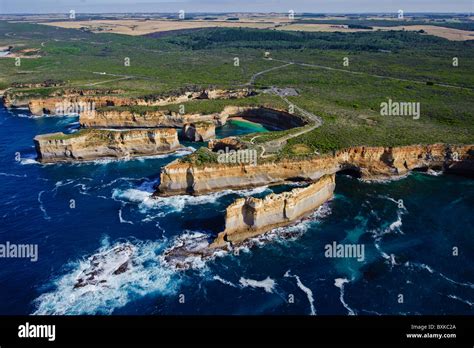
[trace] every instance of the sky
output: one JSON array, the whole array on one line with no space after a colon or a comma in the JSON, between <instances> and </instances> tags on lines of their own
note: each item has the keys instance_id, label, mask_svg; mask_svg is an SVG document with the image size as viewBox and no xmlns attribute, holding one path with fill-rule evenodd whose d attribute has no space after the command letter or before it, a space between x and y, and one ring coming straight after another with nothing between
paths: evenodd
<instances>
[{"instance_id":1,"label":"sky","mask_svg":"<svg viewBox=\"0 0 474 348\"><path fill-rule=\"evenodd\" d=\"M110 13L133 12L177 12L181 10L188 12L287 12L292 9L297 13L305 12L320 13L345 13L396 12L401 9L406 13L413 12L474 12L474 0L177 0L173 1L167 0L0 0L0 14L17 13L68 13L71 9L79 13Z\"/></svg>"}]
</instances>

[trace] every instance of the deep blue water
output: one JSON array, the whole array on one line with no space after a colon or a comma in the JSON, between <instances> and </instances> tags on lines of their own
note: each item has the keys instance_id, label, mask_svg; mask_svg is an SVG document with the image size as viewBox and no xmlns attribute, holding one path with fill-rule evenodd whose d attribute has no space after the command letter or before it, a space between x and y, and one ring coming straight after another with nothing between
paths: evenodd
<instances>
[{"instance_id":1,"label":"deep blue water","mask_svg":"<svg viewBox=\"0 0 474 348\"><path fill-rule=\"evenodd\" d=\"M32 139L36 134L73 129L77 118L29 118L24 111L9 112L0 108L0 242L39 244L38 262L21 259L0 259L0 314L62 313L73 314L113 313L118 314L361 314L473 314L474 296L474 181L462 177L414 173L404 179L387 183L367 183L344 176L337 176L336 197L308 219L290 228L296 235L289 239L274 238L255 247L210 261L197 270L174 272L159 262L163 249L173 244L177 236L201 233L215 234L223 229L225 208L236 196L269 193L271 189L220 193L198 197L181 196L152 200L150 195L159 179L160 167L175 159L177 155L138 160L76 164L42 165L35 163ZM87 263L87 257L125 242L134 245L136 252L132 269L108 280L107 286L80 292L73 290L76 277ZM343 244L358 243L365 246L365 260L327 258L324 254L325 246L334 242ZM245 127L233 124L230 128L219 131L222 136L250 132ZM459 255L453 256L453 247L458 247ZM179 303L180 295L184 295L185 303ZM15 154L20 153L20 161L16 161ZM71 200L75 201L75 208L70 208ZM403 207L397 203L402 198Z\"/></svg>"}]
</instances>

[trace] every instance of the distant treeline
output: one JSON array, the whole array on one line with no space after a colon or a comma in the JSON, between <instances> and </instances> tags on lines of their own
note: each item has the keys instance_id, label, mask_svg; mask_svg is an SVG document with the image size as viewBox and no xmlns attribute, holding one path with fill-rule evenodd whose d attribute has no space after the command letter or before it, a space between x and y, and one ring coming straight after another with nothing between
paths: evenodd
<instances>
[{"instance_id":1,"label":"distant treeline","mask_svg":"<svg viewBox=\"0 0 474 348\"><path fill-rule=\"evenodd\" d=\"M281 49L340 49L360 51L370 51L389 50L394 51L400 49L417 47L423 49L442 45L447 48L460 49L474 46L474 41L456 42L433 36L419 34L415 32L405 31L385 31L346 33L330 32L288 32L284 31L235 28L221 28L217 29L204 29L188 34L167 37L168 42L177 45L190 49L196 50L227 47L238 48Z\"/></svg>"},{"instance_id":2,"label":"distant treeline","mask_svg":"<svg viewBox=\"0 0 474 348\"><path fill-rule=\"evenodd\" d=\"M427 25L440 26L450 28L463 30L474 31L474 21L458 22L450 22L443 20L433 21L409 20L368 20L346 19L323 20L316 19L312 20L308 19L301 19L296 21L299 23L312 24L323 24L344 25L355 26L378 27L393 27L398 26L421 25Z\"/></svg>"}]
</instances>

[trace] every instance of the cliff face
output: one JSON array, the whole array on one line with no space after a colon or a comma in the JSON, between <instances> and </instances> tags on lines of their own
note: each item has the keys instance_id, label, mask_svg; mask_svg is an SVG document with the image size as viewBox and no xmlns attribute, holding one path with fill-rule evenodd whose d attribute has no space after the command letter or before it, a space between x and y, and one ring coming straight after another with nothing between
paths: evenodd
<instances>
[{"instance_id":1,"label":"cliff face","mask_svg":"<svg viewBox=\"0 0 474 348\"><path fill-rule=\"evenodd\" d=\"M142 113L136 113L128 111L86 111L81 113L79 121L82 127L107 127L116 128L171 127L176 127L180 128L188 123L208 121L218 125L222 125L226 123L228 116L223 113L210 114L206 115L200 114L181 114L176 112L160 111L149 111Z\"/></svg>"},{"instance_id":2,"label":"cliff face","mask_svg":"<svg viewBox=\"0 0 474 348\"><path fill-rule=\"evenodd\" d=\"M80 124L84 127L136 128L145 127L175 127L182 128L186 123L211 122L216 126L222 126L227 122L228 118L234 116L269 125L279 125L279 128L287 129L304 125L305 121L298 116L290 114L282 110L275 110L267 108L255 107L246 107L226 106L221 112L209 114L184 114L162 110L140 112L109 110L86 110L80 113ZM101 107L107 105L142 105L140 104L133 104L138 100L127 100L121 99L117 101L105 100L96 100L96 107Z\"/></svg>"},{"instance_id":3,"label":"cliff face","mask_svg":"<svg viewBox=\"0 0 474 348\"><path fill-rule=\"evenodd\" d=\"M271 129L289 129L297 127L301 127L305 125L308 121L301 116L297 114L291 114L284 110L274 109L263 107L255 107L251 108L247 108L246 110L240 110L234 114L250 121L259 123L264 125Z\"/></svg>"},{"instance_id":4,"label":"cliff face","mask_svg":"<svg viewBox=\"0 0 474 348\"><path fill-rule=\"evenodd\" d=\"M32 114L37 115L49 114L54 115L58 114L58 110L64 106L62 105L94 104L96 108L108 106L156 106L185 103L191 100L202 99L232 99L243 98L251 95L254 93L246 89L236 90L222 90L218 89L214 90L186 91L180 94L134 98L119 96L123 91L119 90L90 90L62 89L52 93L46 97L33 97L26 92L17 91L7 93L4 98L4 103L8 107L28 106Z\"/></svg>"},{"instance_id":5,"label":"cliff face","mask_svg":"<svg viewBox=\"0 0 474 348\"><path fill-rule=\"evenodd\" d=\"M7 91L4 95L4 103L6 107L29 107L33 114L37 115L41 115L44 113L54 114L57 103L68 103L66 102L76 103L82 101L91 101L98 99L107 98L107 96L116 96L125 92L123 90L115 89L86 90L71 88L64 88L53 91L51 91L47 97L32 96L30 91L21 91L23 90ZM32 88L39 87L53 87L40 84L36 85L32 85ZM23 89L25 86L21 86ZM43 111L43 105L45 110Z\"/></svg>"},{"instance_id":6,"label":"cliff face","mask_svg":"<svg viewBox=\"0 0 474 348\"><path fill-rule=\"evenodd\" d=\"M161 175L161 182L156 195L168 195L189 193L198 194L226 189L238 189L280 183L293 179L314 181L328 174L333 174L341 170L348 169L359 171L362 178L367 179L384 179L405 174L411 170L419 168L438 168L453 172L474 173L474 145L456 146L452 145L436 144L434 145L418 145L398 147L354 147L339 151L331 155L322 156L304 160L289 160L278 162L263 163L255 166L242 164L238 165L211 164L200 167L178 161L173 162L163 168Z\"/></svg>"},{"instance_id":7,"label":"cliff face","mask_svg":"<svg viewBox=\"0 0 474 348\"><path fill-rule=\"evenodd\" d=\"M335 187L335 174L331 175L326 175L314 183L304 188L296 188L291 191L278 194L272 194L262 199L251 197L238 199L226 209L226 227L224 231L220 233L213 243L211 244L211 248L222 248L226 246L227 242L234 244L239 244L247 239L264 233L274 228L288 224L308 214L316 209L332 197Z\"/></svg>"},{"instance_id":8,"label":"cliff face","mask_svg":"<svg viewBox=\"0 0 474 348\"><path fill-rule=\"evenodd\" d=\"M245 144L237 137L225 137L227 138L218 139L214 139L208 142L208 148L214 152L227 149L232 150L241 150L247 148L246 144Z\"/></svg>"},{"instance_id":9,"label":"cliff face","mask_svg":"<svg viewBox=\"0 0 474 348\"><path fill-rule=\"evenodd\" d=\"M151 130L126 130L122 131L110 130L85 130L77 134L69 135L58 133L40 135L34 138L35 147L38 155L38 160L42 162L56 162L85 161L106 158L122 158L138 156L154 155L171 152L180 147L176 130L174 129L155 129Z\"/></svg>"},{"instance_id":10,"label":"cliff face","mask_svg":"<svg viewBox=\"0 0 474 348\"><path fill-rule=\"evenodd\" d=\"M209 140L216 137L215 130L215 125L211 122L200 122L198 123L185 124L183 130L183 136L191 141L202 142Z\"/></svg>"}]
</instances>

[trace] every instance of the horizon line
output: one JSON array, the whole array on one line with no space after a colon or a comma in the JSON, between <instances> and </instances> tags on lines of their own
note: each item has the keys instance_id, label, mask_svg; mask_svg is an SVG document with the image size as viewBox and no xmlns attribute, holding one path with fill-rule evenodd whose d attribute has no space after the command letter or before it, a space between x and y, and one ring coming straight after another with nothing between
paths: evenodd
<instances>
[{"instance_id":1,"label":"horizon line","mask_svg":"<svg viewBox=\"0 0 474 348\"><path fill-rule=\"evenodd\" d=\"M372 15L380 14L378 15L396 14L396 11L392 12L299 12L295 11L295 15L299 14L310 15L365 15L363 14ZM279 12L271 11L267 12L253 11L247 12L247 11L213 12L205 11L201 12L197 11L186 11L186 13L193 14L276 14L287 15L289 12ZM117 14L175 14L180 11L168 12L98 12L76 12L76 13L89 15L98 14L108 14L112 15ZM0 13L0 17L6 14L11 15L54 15L62 14L66 15L70 12L42 12L38 13L10 12L5 13ZM472 11L462 12L440 12L434 11L430 12L420 11L412 11L403 13L405 14L464 14L471 15Z\"/></svg>"}]
</instances>

